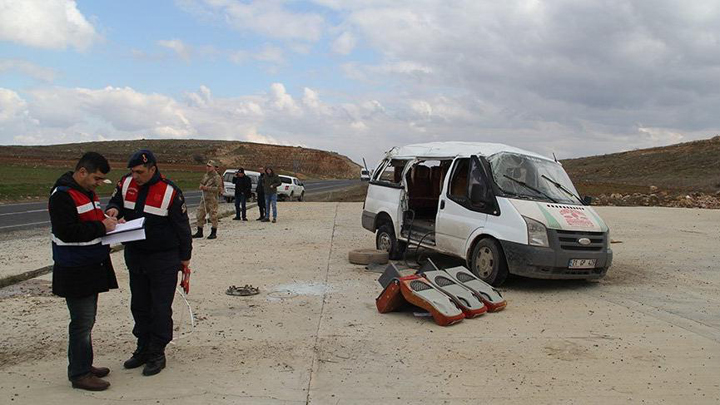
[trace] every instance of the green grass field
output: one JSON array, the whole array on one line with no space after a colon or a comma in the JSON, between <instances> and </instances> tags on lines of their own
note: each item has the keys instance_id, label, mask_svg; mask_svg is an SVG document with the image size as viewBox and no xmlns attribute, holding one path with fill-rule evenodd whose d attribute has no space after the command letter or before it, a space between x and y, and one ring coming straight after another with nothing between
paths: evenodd
<instances>
[{"instance_id":1,"label":"green grass field","mask_svg":"<svg viewBox=\"0 0 720 405\"><path fill-rule=\"evenodd\" d=\"M65 172L71 170L70 168L29 167L5 165L0 165L0 201L7 202L22 200L26 199L47 198L56 180ZM185 171L162 171L164 175L170 179L184 191L197 189L200 180L203 176L203 172ZM103 185L96 190L100 196L108 196L113 192L115 182L126 173L126 170L114 170L110 172L108 177L113 181L113 185Z\"/></svg>"}]
</instances>

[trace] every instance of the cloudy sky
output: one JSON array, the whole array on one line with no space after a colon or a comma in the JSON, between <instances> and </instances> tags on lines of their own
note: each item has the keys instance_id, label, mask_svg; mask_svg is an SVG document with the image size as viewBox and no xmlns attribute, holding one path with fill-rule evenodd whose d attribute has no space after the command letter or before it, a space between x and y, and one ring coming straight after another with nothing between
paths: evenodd
<instances>
[{"instance_id":1,"label":"cloudy sky","mask_svg":"<svg viewBox=\"0 0 720 405\"><path fill-rule=\"evenodd\" d=\"M76 1L68 0L0 0L0 144L41 144L136 138L183 138L239 140L304 146L336 151L359 162L365 156L371 165L392 145L447 140L503 142L563 159L707 138L720 133L720 0L585 0L313 0L309 1L171 0Z\"/></svg>"}]
</instances>

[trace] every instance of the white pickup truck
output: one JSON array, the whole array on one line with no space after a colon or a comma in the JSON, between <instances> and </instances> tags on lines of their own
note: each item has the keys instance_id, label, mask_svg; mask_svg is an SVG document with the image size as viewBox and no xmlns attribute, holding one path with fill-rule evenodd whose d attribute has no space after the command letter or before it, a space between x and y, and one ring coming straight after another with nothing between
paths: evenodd
<instances>
[{"instance_id":1,"label":"white pickup truck","mask_svg":"<svg viewBox=\"0 0 720 405\"><path fill-rule=\"evenodd\" d=\"M277 187L277 194L279 199L296 199L299 201L303 201L305 192L305 189L303 184L298 178L290 176L283 175L279 175L282 184Z\"/></svg>"}]
</instances>

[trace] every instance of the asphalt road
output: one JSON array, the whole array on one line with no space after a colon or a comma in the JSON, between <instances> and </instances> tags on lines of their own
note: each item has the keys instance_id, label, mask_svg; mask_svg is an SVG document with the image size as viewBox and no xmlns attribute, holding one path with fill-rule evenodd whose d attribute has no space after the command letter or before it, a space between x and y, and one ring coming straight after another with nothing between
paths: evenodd
<instances>
[{"instance_id":1,"label":"asphalt road","mask_svg":"<svg viewBox=\"0 0 720 405\"><path fill-rule=\"evenodd\" d=\"M4 204L0 204L0 232L4 232L23 229L48 227L50 223L46 201L35 202ZM304 183L306 190L306 194L309 194L343 188L349 186L358 182L358 180L327 180L323 181L308 181ZM185 191L184 195L190 209L199 205L201 198L201 193L197 190ZM108 203L109 197L101 198L101 204L104 206ZM221 198L220 203L225 202Z\"/></svg>"}]
</instances>

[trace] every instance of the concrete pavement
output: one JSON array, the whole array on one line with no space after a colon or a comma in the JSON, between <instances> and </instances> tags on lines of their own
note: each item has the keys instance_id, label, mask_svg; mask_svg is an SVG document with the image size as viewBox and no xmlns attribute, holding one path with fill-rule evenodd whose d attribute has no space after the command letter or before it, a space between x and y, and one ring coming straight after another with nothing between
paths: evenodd
<instances>
[{"instance_id":1,"label":"concrete pavement","mask_svg":"<svg viewBox=\"0 0 720 405\"><path fill-rule=\"evenodd\" d=\"M225 220L217 241L198 240L194 247L190 301L198 322L192 331L181 299L175 301L178 341L168 348L168 368L155 377L143 377L139 370L122 370L122 363L134 348L128 302L127 273L120 253L113 256L121 289L101 295L94 337L96 364L112 367L109 391L93 393L71 389L65 377L67 312L62 299L47 296L49 275L27 283L24 294L0 298L4 314L0 321L0 404L101 404L105 403L216 404L441 404L672 403L717 403L720 399L720 319L717 315L720 278L713 246L717 246L717 211L601 208L600 212L612 228L616 261L607 278L595 283L511 279L502 290L509 302L508 309L444 328L411 313L378 314L373 303L380 290L376 275L347 262L347 250L374 246L374 236L360 227L361 203L281 203L277 224ZM261 295L236 298L223 293L230 284L260 286ZM673 229L682 239L667 237L665 230Z\"/></svg>"}]
</instances>

